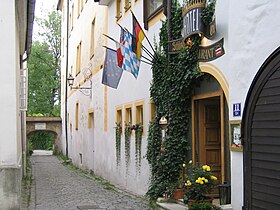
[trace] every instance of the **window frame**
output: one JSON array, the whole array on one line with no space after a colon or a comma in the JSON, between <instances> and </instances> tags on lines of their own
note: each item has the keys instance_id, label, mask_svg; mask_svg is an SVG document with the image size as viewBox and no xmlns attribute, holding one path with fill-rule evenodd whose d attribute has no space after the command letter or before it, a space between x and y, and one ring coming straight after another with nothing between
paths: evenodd
<instances>
[{"instance_id":1,"label":"window frame","mask_svg":"<svg viewBox=\"0 0 280 210\"><path fill-rule=\"evenodd\" d=\"M91 23L91 33L90 48L90 60L93 56L94 57L95 41L95 24L96 20L95 17L94 17Z\"/></svg>"},{"instance_id":2,"label":"window frame","mask_svg":"<svg viewBox=\"0 0 280 210\"><path fill-rule=\"evenodd\" d=\"M77 131L79 127L79 102L76 102L75 109L75 130Z\"/></svg>"},{"instance_id":3,"label":"window frame","mask_svg":"<svg viewBox=\"0 0 280 210\"><path fill-rule=\"evenodd\" d=\"M82 41L80 41L77 47L76 62L76 77L81 71L81 54L82 48L81 50L82 45Z\"/></svg>"},{"instance_id":4,"label":"window frame","mask_svg":"<svg viewBox=\"0 0 280 210\"><path fill-rule=\"evenodd\" d=\"M124 9L126 13L131 7L131 0L124 0Z\"/></svg>"},{"instance_id":5,"label":"window frame","mask_svg":"<svg viewBox=\"0 0 280 210\"><path fill-rule=\"evenodd\" d=\"M125 108L125 124L128 124L133 125L133 115L132 104L128 104L130 105L126 105Z\"/></svg>"},{"instance_id":6,"label":"window frame","mask_svg":"<svg viewBox=\"0 0 280 210\"><path fill-rule=\"evenodd\" d=\"M148 30L148 22L151 20L157 15L164 10L164 8L166 4L166 0L162 0L162 5L149 15L148 12L148 1L151 1L149 0L143 0L143 15L144 25L144 29Z\"/></svg>"},{"instance_id":7,"label":"window frame","mask_svg":"<svg viewBox=\"0 0 280 210\"><path fill-rule=\"evenodd\" d=\"M116 0L116 16L115 17L117 21L122 17L122 0Z\"/></svg>"}]
</instances>

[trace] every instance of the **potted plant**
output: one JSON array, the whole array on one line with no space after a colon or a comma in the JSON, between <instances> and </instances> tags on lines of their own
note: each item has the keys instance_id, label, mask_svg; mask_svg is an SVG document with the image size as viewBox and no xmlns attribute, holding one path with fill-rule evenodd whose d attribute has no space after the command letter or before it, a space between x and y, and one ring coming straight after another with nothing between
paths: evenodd
<instances>
[{"instance_id":1,"label":"potted plant","mask_svg":"<svg viewBox=\"0 0 280 210\"><path fill-rule=\"evenodd\" d=\"M188 164L182 165L185 166L184 183L185 181L184 188L186 189L184 195L184 201L190 205L191 203L195 203L208 202L212 203L212 198L208 196L217 185L218 184L217 179L212 173L211 171L211 167L207 165L200 166L198 165L194 165L191 160Z\"/></svg>"}]
</instances>

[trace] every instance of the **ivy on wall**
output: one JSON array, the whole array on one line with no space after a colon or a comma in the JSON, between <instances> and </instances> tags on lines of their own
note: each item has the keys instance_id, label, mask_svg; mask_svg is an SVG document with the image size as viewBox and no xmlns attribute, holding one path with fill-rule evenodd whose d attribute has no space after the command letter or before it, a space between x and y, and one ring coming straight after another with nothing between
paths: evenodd
<instances>
[{"instance_id":1,"label":"ivy on wall","mask_svg":"<svg viewBox=\"0 0 280 210\"><path fill-rule=\"evenodd\" d=\"M152 69L153 73L153 80L150 90L153 101L157 107L156 116L153 122L150 123L148 136L147 157L151 170L151 175L149 188L147 194L150 199L154 200L164 194L171 195L178 185L178 180L181 168L180 165L185 161L186 155L189 150L189 143L188 134L191 122L191 103L192 91L198 79L202 74L198 65L198 49L201 42L201 36L195 35L188 39L186 48L181 49L180 53L173 55L168 55L168 36L167 21L163 21L160 33L160 39L159 46L156 47L156 55L153 61ZM172 4L171 31L171 35L173 40L181 38L181 32L183 24L182 15L182 8L178 2L174 0ZM165 116L168 120L165 141L161 141L161 129L158 122L161 116ZM160 150L163 146L164 150Z\"/></svg>"},{"instance_id":2,"label":"ivy on wall","mask_svg":"<svg viewBox=\"0 0 280 210\"><path fill-rule=\"evenodd\" d=\"M140 124L136 124L134 128L135 132L135 160L136 170L139 174L140 173L141 163L141 155L142 141L143 127L142 123L138 123Z\"/></svg>"},{"instance_id":3,"label":"ivy on wall","mask_svg":"<svg viewBox=\"0 0 280 210\"><path fill-rule=\"evenodd\" d=\"M115 131L115 135L116 141L115 140L116 151L116 156L117 166L119 166L121 158L121 134L122 130L121 123L116 123Z\"/></svg>"},{"instance_id":4,"label":"ivy on wall","mask_svg":"<svg viewBox=\"0 0 280 210\"><path fill-rule=\"evenodd\" d=\"M126 170L128 170L128 168L130 161L130 145L131 139L132 127L130 123L129 124L125 124L125 156Z\"/></svg>"}]
</instances>

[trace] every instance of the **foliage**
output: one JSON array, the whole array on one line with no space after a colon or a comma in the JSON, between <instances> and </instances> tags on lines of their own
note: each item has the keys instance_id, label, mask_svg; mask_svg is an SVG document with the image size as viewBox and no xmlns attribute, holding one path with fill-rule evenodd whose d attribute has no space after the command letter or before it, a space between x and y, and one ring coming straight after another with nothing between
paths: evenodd
<instances>
[{"instance_id":1,"label":"foliage","mask_svg":"<svg viewBox=\"0 0 280 210\"><path fill-rule=\"evenodd\" d=\"M189 210L221 210L221 208L211 204L212 203L202 202L200 203L193 203L189 206Z\"/></svg>"},{"instance_id":2,"label":"foliage","mask_svg":"<svg viewBox=\"0 0 280 210\"><path fill-rule=\"evenodd\" d=\"M193 87L196 85L195 81L202 75L198 66L198 49L201 39L197 34L190 38L188 47L181 50L179 54L172 55L168 55L167 42L167 24L165 20L160 31L160 42L156 49L156 55L154 56L152 68L153 74L153 78L150 90L153 101L157 107L156 116L153 122L151 122L149 128L147 152L147 158L150 165L151 171L150 185L147 194L151 200L155 200L159 196L166 194L171 195L177 187L177 183L180 172L180 164L185 161L185 157L188 151L189 147L188 139L189 127L191 123L191 100ZM172 7L171 30L172 39L176 39L181 38L182 20L182 8L177 1L173 1ZM161 143L161 130L158 123L161 116L165 116L168 120L167 130L165 141ZM164 151L161 152L161 147L165 147Z\"/></svg>"},{"instance_id":3,"label":"foliage","mask_svg":"<svg viewBox=\"0 0 280 210\"><path fill-rule=\"evenodd\" d=\"M207 4L201 16L202 19L205 24L208 24L212 22L213 20L213 18L215 11L216 0L209 0L207 3Z\"/></svg>"},{"instance_id":4,"label":"foliage","mask_svg":"<svg viewBox=\"0 0 280 210\"><path fill-rule=\"evenodd\" d=\"M212 209L212 205L211 203L203 202L201 203L193 203L189 206L189 210L210 210Z\"/></svg>"},{"instance_id":5,"label":"foliage","mask_svg":"<svg viewBox=\"0 0 280 210\"><path fill-rule=\"evenodd\" d=\"M120 163L121 155L121 134L122 130L121 123L116 123L115 131L116 145L116 157L117 165L121 164Z\"/></svg>"},{"instance_id":6,"label":"foliage","mask_svg":"<svg viewBox=\"0 0 280 210\"><path fill-rule=\"evenodd\" d=\"M142 141L143 127L142 123L141 123L134 125L135 135L135 158L136 168L138 172L140 172L141 162L141 155Z\"/></svg>"},{"instance_id":7,"label":"foliage","mask_svg":"<svg viewBox=\"0 0 280 210\"><path fill-rule=\"evenodd\" d=\"M33 133L32 133L29 140L30 144L29 147L32 147L29 149L36 150L51 150L53 149L54 137L52 134L45 131L38 131Z\"/></svg>"},{"instance_id":8,"label":"foliage","mask_svg":"<svg viewBox=\"0 0 280 210\"><path fill-rule=\"evenodd\" d=\"M125 154L126 168L128 171L128 166L130 162L130 143L131 139L132 127L130 123L126 124L125 125Z\"/></svg>"},{"instance_id":9,"label":"foliage","mask_svg":"<svg viewBox=\"0 0 280 210\"><path fill-rule=\"evenodd\" d=\"M41 19L35 18L44 32L40 34L42 39L33 42L32 49L28 64L29 75L28 112L29 116L35 113L40 113L46 116L60 116L60 38L60 30L61 26L60 17L55 11L49 13L47 19Z\"/></svg>"},{"instance_id":10,"label":"foliage","mask_svg":"<svg viewBox=\"0 0 280 210\"><path fill-rule=\"evenodd\" d=\"M206 165L201 166L197 165L193 165L190 161L187 165L183 163L184 179L185 185L184 185L186 190L185 194L185 198L189 200L204 200L208 198L206 194L212 193L211 192L218 183L216 177L212 174L210 166Z\"/></svg>"}]
</instances>

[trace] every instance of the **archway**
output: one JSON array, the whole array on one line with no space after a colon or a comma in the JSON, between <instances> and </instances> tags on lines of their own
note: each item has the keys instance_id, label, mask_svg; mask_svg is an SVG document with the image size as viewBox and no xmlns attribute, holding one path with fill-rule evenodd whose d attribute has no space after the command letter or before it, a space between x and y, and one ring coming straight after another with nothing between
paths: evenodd
<instances>
[{"instance_id":1,"label":"archway","mask_svg":"<svg viewBox=\"0 0 280 210\"><path fill-rule=\"evenodd\" d=\"M29 151L38 150L55 150L55 139L57 138L57 134L55 133L56 132L43 130L44 131L34 131L29 133L28 138L28 143L27 147Z\"/></svg>"},{"instance_id":2,"label":"archway","mask_svg":"<svg viewBox=\"0 0 280 210\"><path fill-rule=\"evenodd\" d=\"M242 138L244 146L244 209L265 209L274 210L279 209L280 203L280 118L280 48L278 48L264 63L258 72L253 81L249 90L246 100L242 122Z\"/></svg>"},{"instance_id":3,"label":"archway","mask_svg":"<svg viewBox=\"0 0 280 210\"><path fill-rule=\"evenodd\" d=\"M218 179L221 184L226 181L230 181L230 161L228 137L228 106L224 90L216 78L210 74L205 73L200 82L198 87L194 89L194 94L192 102L192 159L201 164L206 164L212 166L212 171Z\"/></svg>"},{"instance_id":4,"label":"archway","mask_svg":"<svg viewBox=\"0 0 280 210\"><path fill-rule=\"evenodd\" d=\"M34 132L42 131L50 133L54 136L54 153L58 153L62 151L62 144L61 139L62 131L61 118L59 117L27 117L26 122L26 128L27 144L30 138L30 135Z\"/></svg>"}]
</instances>

